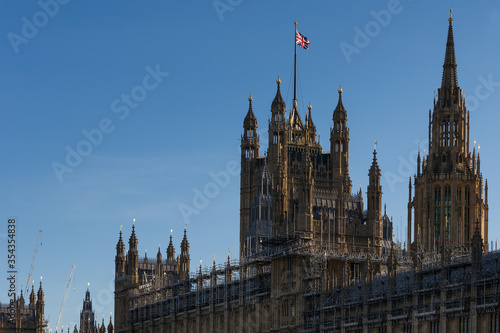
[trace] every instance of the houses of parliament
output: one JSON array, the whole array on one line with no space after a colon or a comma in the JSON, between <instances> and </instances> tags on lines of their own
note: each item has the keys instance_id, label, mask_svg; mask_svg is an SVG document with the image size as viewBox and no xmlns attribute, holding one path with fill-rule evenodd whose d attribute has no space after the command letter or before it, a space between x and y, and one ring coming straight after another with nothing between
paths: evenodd
<instances>
[{"instance_id":1,"label":"houses of parliament","mask_svg":"<svg viewBox=\"0 0 500 333\"><path fill-rule=\"evenodd\" d=\"M441 86L429 114L429 140L428 155L418 158L415 176L409 182L407 250L396 246L392 240L392 223L382 205L381 169L374 149L372 164L367 166L369 179L365 197L361 189L354 194L349 173L349 141L348 110L342 101L343 89L338 89L338 102L333 107L329 152L324 151L318 139L310 105L303 120L295 99L288 111L281 93L281 79L276 80L276 94L271 104L268 126L269 146L264 155L260 149L257 120L250 95L241 139L240 230L240 259L190 271L189 240L185 229L178 256L171 235L165 259L159 247L156 258L139 257L135 226L128 240L127 252L121 230L116 248L115 265L115 307L114 328L117 333L224 332L348 332L378 333L429 332L500 332L500 280L499 253L488 251L488 186L481 173L479 152L470 151L469 116L462 91L458 84L454 45L452 18L450 14Z\"/></svg>"}]
</instances>

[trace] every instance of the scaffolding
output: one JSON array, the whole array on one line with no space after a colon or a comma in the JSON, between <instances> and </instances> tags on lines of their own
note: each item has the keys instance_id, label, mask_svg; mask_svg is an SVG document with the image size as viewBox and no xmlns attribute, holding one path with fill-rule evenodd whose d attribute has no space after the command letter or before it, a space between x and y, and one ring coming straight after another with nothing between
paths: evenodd
<instances>
[{"instance_id":1,"label":"scaffolding","mask_svg":"<svg viewBox=\"0 0 500 333\"><path fill-rule=\"evenodd\" d=\"M394 247L385 254L372 253L368 250L341 245L323 244L306 235L295 235L294 237L278 238L268 241L263 251L239 260L228 260L224 263L200 268L186 279L168 277L169 272L165 272L164 278L157 280L153 260L144 259L139 262L144 271L139 288L129 291L129 322L134 324L163 317L175 318L177 314L212 313L212 320L221 320L219 309L231 312L223 320L241 322L244 311L252 314L247 320L255 325L255 331L266 331L285 327L296 332L346 332L386 327L390 325L403 327L404 331L415 330L421 322L429 322L433 325L442 325L443 318L469 318L472 309L478 313L490 312L500 308L500 251L475 256L472 242L449 247L439 252L422 252L419 247L411 256L404 251L397 251ZM290 297L299 297L302 303L301 311L296 313L294 302L291 315L283 316L279 306ZM281 270L273 271L273 262L292 257L299 273L291 273ZM290 281L281 282L279 288L290 291L274 296L272 274L282 275L290 274ZM277 314L269 316L262 314L262 302L266 302Z\"/></svg>"}]
</instances>

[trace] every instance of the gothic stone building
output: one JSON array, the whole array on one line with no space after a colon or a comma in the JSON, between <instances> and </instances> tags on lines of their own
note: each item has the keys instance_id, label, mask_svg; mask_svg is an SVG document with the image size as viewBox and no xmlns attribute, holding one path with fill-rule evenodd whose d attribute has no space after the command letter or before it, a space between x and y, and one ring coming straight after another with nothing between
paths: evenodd
<instances>
[{"instance_id":1,"label":"gothic stone building","mask_svg":"<svg viewBox=\"0 0 500 333\"><path fill-rule=\"evenodd\" d=\"M21 296L17 299L14 297L11 301L11 303L0 307L0 332L10 333L19 332L24 332L43 333L46 326L44 315L45 304L44 301L44 294L41 282L36 296L35 294L33 285L29 298L29 303L27 307L25 304L25 300L21 290Z\"/></svg>"},{"instance_id":2,"label":"gothic stone building","mask_svg":"<svg viewBox=\"0 0 500 333\"><path fill-rule=\"evenodd\" d=\"M421 245L425 251L433 251L438 250L446 244L458 244L471 241L475 222L479 222L479 227L484 240L484 252L488 249L488 189L487 180L483 192L483 178L480 168L480 161L479 152L470 152L469 121L469 113L466 108L462 89L458 85L452 24L453 19L450 17L441 87L438 91L438 99L434 100L433 111L429 110L429 139L428 155L421 160L419 153L417 161L417 173L414 180L415 194L412 199L411 177L409 187L408 220L408 244L411 244L411 234L412 208L414 213L414 237L420 239Z\"/></svg>"},{"instance_id":3,"label":"gothic stone building","mask_svg":"<svg viewBox=\"0 0 500 333\"><path fill-rule=\"evenodd\" d=\"M432 138L429 153L415 179L416 193L408 208L415 210L416 235L410 254L396 249L393 243L383 252L384 220L389 227L387 215L381 216L381 174L375 151L369 173L366 212L361 191L352 195L349 173L349 130L340 88L338 102L333 114L329 153L323 152L317 138L310 105L304 122L299 114L295 99L288 116L278 80L276 95L271 105L271 117L268 128L269 146L266 156L260 157L257 124L250 99L241 140L242 160L241 179L240 260L205 268L190 273L189 245L185 229L180 254L176 259L171 236L165 261L159 248L156 259L139 258L137 237L133 226L127 254L120 231L115 260L115 329L118 333L147 332L364 332L499 332L499 294L500 282L499 253L487 253L482 239L486 237L487 215L480 212L487 208L487 199L482 203L482 179L475 156L469 153L464 101L457 84L451 18L441 87L431 123ZM425 224L430 221L439 227L430 230ZM443 189L435 196L435 189Z\"/></svg>"},{"instance_id":4,"label":"gothic stone building","mask_svg":"<svg viewBox=\"0 0 500 333\"><path fill-rule=\"evenodd\" d=\"M73 333L113 333L113 326L110 316L110 321L107 327L104 322L104 318L103 316L101 325L98 325L96 321L95 314L92 308L92 300L90 296L90 291L88 287L83 301L82 310L80 313L80 327L78 330L76 324L74 325ZM67 332L69 333L69 327Z\"/></svg>"}]
</instances>

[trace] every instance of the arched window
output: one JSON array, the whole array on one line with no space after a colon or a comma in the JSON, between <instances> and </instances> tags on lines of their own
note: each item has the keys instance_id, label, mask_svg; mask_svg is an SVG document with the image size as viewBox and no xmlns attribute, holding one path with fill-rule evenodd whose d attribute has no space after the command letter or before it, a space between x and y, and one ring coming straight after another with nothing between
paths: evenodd
<instances>
[{"instance_id":1,"label":"arched window","mask_svg":"<svg viewBox=\"0 0 500 333\"><path fill-rule=\"evenodd\" d=\"M435 244L434 243L435 250L436 248L439 244L440 240L441 228L441 188L440 186L436 186L434 192L434 238Z\"/></svg>"},{"instance_id":2,"label":"arched window","mask_svg":"<svg viewBox=\"0 0 500 333\"><path fill-rule=\"evenodd\" d=\"M462 222L463 224L462 214L463 210L462 209L462 191L460 187L457 190L457 198L458 214L457 218L458 236L458 243L462 243L463 242L462 233Z\"/></svg>"},{"instance_id":3,"label":"arched window","mask_svg":"<svg viewBox=\"0 0 500 333\"><path fill-rule=\"evenodd\" d=\"M464 242L466 242L470 241L470 189L468 185L465 187L464 198Z\"/></svg>"},{"instance_id":4,"label":"arched window","mask_svg":"<svg viewBox=\"0 0 500 333\"><path fill-rule=\"evenodd\" d=\"M444 213L445 225L446 229L445 231L447 235L448 239L448 241L450 241L451 233L450 235L451 225L451 189L450 185L445 187L444 196Z\"/></svg>"}]
</instances>

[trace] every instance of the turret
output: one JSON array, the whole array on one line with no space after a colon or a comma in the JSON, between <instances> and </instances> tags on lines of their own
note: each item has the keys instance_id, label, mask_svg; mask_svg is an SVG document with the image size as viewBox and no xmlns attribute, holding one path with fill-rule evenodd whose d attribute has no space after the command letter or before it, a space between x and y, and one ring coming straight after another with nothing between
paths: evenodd
<instances>
[{"instance_id":1,"label":"turret","mask_svg":"<svg viewBox=\"0 0 500 333\"><path fill-rule=\"evenodd\" d=\"M167 262L173 262L175 259L175 249L173 245L172 236L172 229L171 231L170 238L168 247L167 248Z\"/></svg>"},{"instance_id":2,"label":"turret","mask_svg":"<svg viewBox=\"0 0 500 333\"><path fill-rule=\"evenodd\" d=\"M368 202L367 211L368 224L371 226L373 233L373 244L375 249L380 249L380 242L382 238L381 217L381 206L382 190L380 182L381 174L379 166L377 161L376 154L377 154L376 149L374 149L373 156L373 161L368 173L369 177L369 184L367 188L367 198Z\"/></svg>"},{"instance_id":3,"label":"turret","mask_svg":"<svg viewBox=\"0 0 500 333\"><path fill-rule=\"evenodd\" d=\"M257 119L253 113L252 104L253 98L250 94L249 101L249 108L243 124L244 133L243 133L241 141L241 147L242 159L254 159L259 157L259 138L257 134Z\"/></svg>"},{"instance_id":4,"label":"turret","mask_svg":"<svg viewBox=\"0 0 500 333\"><path fill-rule=\"evenodd\" d=\"M30 292L29 301L29 309L33 311L35 310L36 306L36 298L34 290L34 286L32 284L31 294Z\"/></svg>"},{"instance_id":5,"label":"turret","mask_svg":"<svg viewBox=\"0 0 500 333\"><path fill-rule=\"evenodd\" d=\"M179 269L180 271L180 275L181 279L185 279L189 278L190 266L189 243L187 239L186 228L184 230L184 235L183 239L181 243L181 251L179 263L180 265Z\"/></svg>"},{"instance_id":6,"label":"turret","mask_svg":"<svg viewBox=\"0 0 500 333\"><path fill-rule=\"evenodd\" d=\"M308 113L306 116L306 127L308 135L308 141L311 145L315 143L316 143L316 133L317 135L316 127L313 121L312 116L312 105L309 103L307 107L308 109Z\"/></svg>"},{"instance_id":7,"label":"turret","mask_svg":"<svg viewBox=\"0 0 500 333\"><path fill-rule=\"evenodd\" d=\"M129 241L129 250L127 256L127 274L130 284L134 285L138 284L138 261L139 257L137 248L138 242L135 232L135 223L132 227L132 232Z\"/></svg>"},{"instance_id":8,"label":"turret","mask_svg":"<svg viewBox=\"0 0 500 333\"><path fill-rule=\"evenodd\" d=\"M283 155L283 149L286 144L287 136L286 119L286 108L285 103L281 95L280 86L282 80L278 77L277 82L277 91L274 99L271 106L271 118L269 122L269 131L268 129L269 141L268 156L270 159L270 163L273 168L275 165L278 155ZM275 170L271 170L272 173Z\"/></svg>"},{"instance_id":9,"label":"turret","mask_svg":"<svg viewBox=\"0 0 500 333\"><path fill-rule=\"evenodd\" d=\"M124 252L125 248L122 237L122 232L120 229L119 239L117 244L116 247L115 268L115 277L120 277L124 275L125 273L125 257Z\"/></svg>"},{"instance_id":10,"label":"turret","mask_svg":"<svg viewBox=\"0 0 500 333\"><path fill-rule=\"evenodd\" d=\"M109 333L113 333L114 327L113 329L112 318L110 315L110 320L107 328L108 332Z\"/></svg>"},{"instance_id":11,"label":"turret","mask_svg":"<svg viewBox=\"0 0 500 333\"><path fill-rule=\"evenodd\" d=\"M213 287L217 285L218 281L217 268L216 270L215 254L214 257L212 270L210 274L211 287Z\"/></svg>"},{"instance_id":12,"label":"turret","mask_svg":"<svg viewBox=\"0 0 500 333\"><path fill-rule=\"evenodd\" d=\"M44 316L44 293L42 287L42 283L40 280L40 286L38 291L37 294L36 311L36 315L35 319L37 327L36 332L40 333L44 332L44 327L45 323Z\"/></svg>"},{"instance_id":13,"label":"turret","mask_svg":"<svg viewBox=\"0 0 500 333\"><path fill-rule=\"evenodd\" d=\"M95 324L95 317L94 312L92 308L92 301L90 296L89 285L90 284L88 284L83 303L82 310L80 313L80 329L84 332L94 332Z\"/></svg>"},{"instance_id":14,"label":"turret","mask_svg":"<svg viewBox=\"0 0 500 333\"><path fill-rule=\"evenodd\" d=\"M333 113L333 127L331 128L330 139L330 147L332 176L336 186L340 186L341 182L344 187L344 193L350 194L352 185L351 181L348 175L349 159L349 130L347 126L347 113L342 101L342 96L343 90L341 86L338 90L339 96L337 105Z\"/></svg>"},{"instance_id":15,"label":"turret","mask_svg":"<svg viewBox=\"0 0 500 333\"><path fill-rule=\"evenodd\" d=\"M164 269L162 261L162 257L160 248L160 244L158 247L156 266L155 269L155 281L158 287L159 286L160 286L163 281L164 275Z\"/></svg>"}]
</instances>

